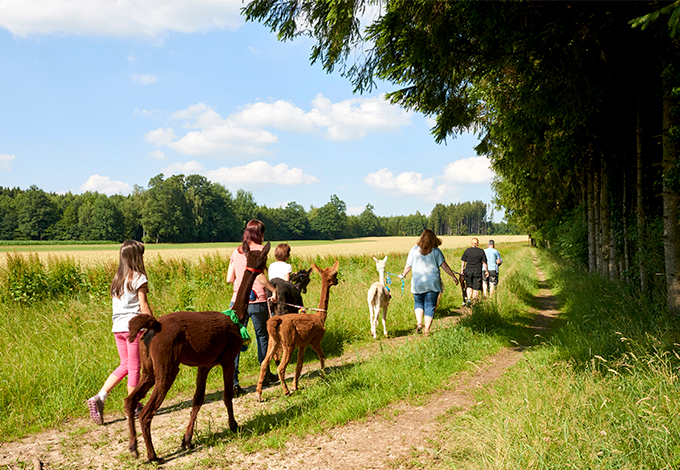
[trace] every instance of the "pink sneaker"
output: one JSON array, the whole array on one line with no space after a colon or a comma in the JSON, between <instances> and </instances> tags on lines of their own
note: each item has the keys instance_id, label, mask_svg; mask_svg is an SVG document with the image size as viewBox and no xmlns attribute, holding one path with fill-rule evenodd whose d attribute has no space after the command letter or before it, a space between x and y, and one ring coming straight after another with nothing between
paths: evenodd
<instances>
[{"instance_id":1,"label":"pink sneaker","mask_svg":"<svg viewBox=\"0 0 680 470\"><path fill-rule=\"evenodd\" d=\"M140 417L139 416L144 406L144 404L142 404L141 402L137 404L135 411L134 416L136 419Z\"/></svg>"},{"instance_id":2,"label":"pink sneaker","mask_svg":"<svg viewBox=\"0 0 680 470\"><path fill-rule=\"evenodd\" d=\"M86 401L90 412L90 417L95 424L102 425L104 421L103 420L103 416L104 404L101 400L98 395L96 395Z\"/></svg>"}]
</instances>

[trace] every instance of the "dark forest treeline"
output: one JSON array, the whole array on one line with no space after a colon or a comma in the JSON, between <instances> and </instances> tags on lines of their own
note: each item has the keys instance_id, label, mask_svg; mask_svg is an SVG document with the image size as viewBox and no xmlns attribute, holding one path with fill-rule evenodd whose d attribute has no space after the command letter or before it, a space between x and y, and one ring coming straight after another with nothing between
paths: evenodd
<instances>
[{"instance_id":1,"label":"dark forest treeline","mask_svg":"<svg viewBox=\"0 0 680 470\"><path fill-rule=\"evenodd\" d=\"M680 316L680 78L680 2L639 1L635 2L466 2L442 0L382 0L380 14L363 32L359 15L377 2L370 0L349 0L342 2L290 2L283 0L253 0L243 9L247 20L261 22L283 41L306 35L313 37L311 61L320 63L326 71L341 70L359 93L372 90L378 78L395 86L386 96L393 103L435 119L432 134L438 143L473 127L482 138L476 152L489 156L495 175L496 204L504 208L506 219L532 235L539 243L587 266L592 273L629 283L646 296L665 301L669 312ZM440 227L455 230L456 224L439 219Z\"/></svg>"},{"instance_id":2,"label":"dark forest treeline","mask_svg":"<svg viewBox=\"0 0 680 470\"><path fill-rule=\"evenodd\" d=\"M0 240L104 240L121 241L129 238L157 243L240 241L246 222L256 217L266 223L268 240L330 239L372 236L417 236L426 228L431 228L441 235L508 233L506 224L495 224L487 220L486 206L481 201L445 206L437 204L429 218L417 212L413 215L382 217L376 216L370 203L359 216L347 216L345 203L333 194L324 206L307 209L293 201L283 208L271 208L257 204L251 192L238 190L235 196L221 184L212 183L200 175L176 175L168 178L158 175L151 179L147 189L137 186L129 196L116 195L110 196L94 192L58 194L45 192L34 185L27 190L0 187Z\"/></svg>"}]
</instances>

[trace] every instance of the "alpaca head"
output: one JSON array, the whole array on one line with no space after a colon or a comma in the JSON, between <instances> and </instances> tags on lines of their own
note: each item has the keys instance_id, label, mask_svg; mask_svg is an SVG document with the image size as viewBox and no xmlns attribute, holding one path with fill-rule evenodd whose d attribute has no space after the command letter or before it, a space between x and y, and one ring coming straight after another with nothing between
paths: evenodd
<instances>
[{"instance_id":1,"label":"alpaca head","mask_svg":"<svg viewBox=\"0 0 680 470\"><path fill-rule=\"evenodd\" d=\"M311 267L307 270L301 270L296 273L290 273L290 282L296 285L297 288L303 293L307 293L307 287L310 281L310 275L312 271Z\"/></svg>"},{"instance_id":2,"label":"alpaca head","mask_svg":"<svg viewBox=\"0 0 680 470\"><path fill-rule=\"evenodd\" d=\"M337 273L338 273L339 261L336 260L333 266L321 270L316 264L312 263L311 268L316 272L321 275L322 281L322 286L325 280L329 286L333 286L338 284Z\"/></svg>"},{"instance_id":3,"label":"alpaca head","mask_svg":"<svg viewBox=\"0 0 680 470\"><path fill-rule=\"evenodd\" d=\"M244 241L242 245L242 250L246 257L246 269L247 269L257 274L262 273L266 267L267 257L271 245L268 241L262 250L250 250L249 244Z\"/></svg>"},{"instance_id":4,"label":"alpaca head","mask_svg":"<svg viewBox=\"0 0 680 470\"><path fill-rule=\"evenodd\" d=\"M379 273L384 273L387 259L386 255L382 260L376 259L378 258L373 257L374 260L376 265L376 269L377 269Z\"/></svg>"}]
</instances>

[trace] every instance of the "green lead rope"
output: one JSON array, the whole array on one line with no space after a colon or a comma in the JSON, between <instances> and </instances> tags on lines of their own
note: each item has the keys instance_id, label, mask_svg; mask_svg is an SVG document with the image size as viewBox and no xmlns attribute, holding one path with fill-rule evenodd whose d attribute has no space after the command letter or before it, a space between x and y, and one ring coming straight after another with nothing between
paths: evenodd
<instances>
[{"instance_id":1,"label":"green lead rope","mask_svg":"<svg viewBox=\"0 0 680 470\"><path fill-rule=\"evenodd\" d=\"M251 339L246 327L242 326L234 310L227 310L222 312L224 314L228 316L240 330L240 333L243 340L243 345L241 349L242 352L246 352L251 342Z\"/></svg>"}]
</instances>

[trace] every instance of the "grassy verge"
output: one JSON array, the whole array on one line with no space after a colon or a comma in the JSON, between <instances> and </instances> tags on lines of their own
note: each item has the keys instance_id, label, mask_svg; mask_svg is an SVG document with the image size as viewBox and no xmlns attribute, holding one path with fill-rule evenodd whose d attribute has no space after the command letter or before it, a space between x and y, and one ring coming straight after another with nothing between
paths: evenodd
<instances>
[{"instance_id":1,"label":"grassy verge","mask_svg":"<svg viewBox=\"0 0 680 470\"><path fill-rule=\"evenodd\" d=\"M626 287L576 270L541 254L542 266L560 299L562 319L555 324L554 336L526 352L525 359L494 386L494 393L480 393L478 399L485 404L465 415L447 419L440 436L432 443L439 456L433 468L509 469L675 469L680 467L680 408L677 399L680 388L678 377L680 362L677 322L660 308L628 293ZM419 462L415 459L407 466L418 469Z\"/></svg>"},{"instance_id":2,"label":"grassy verge","mask_svg":"<svg viewBox=\"0 0 680 470\"><path fill-rule=\"evenodd\" d=\"M111 267L81 270L72 262L42 266L36 258L17 268L21 276L13 278L16 285L36 287L34 297L7 295L9 274L6 270L0 277L0 287L6 294L0 304L0 424L0 435L3 440L13 440L45 428L57 427L71 418L87 416L84 400L97 391L107 376L117 365L117 354L110 330L110 300L106 293ZM240 435L234 436L226 430L198 430L196 438L218 443L237 442L247 448L278 445L296 433L308 433L370 414L396 400L413 398L438 388L453 374L505 344L520 339L524 296L532 289L532 266L526 262L526 247L508 246L504 253L505 262L502 280L508 287L497 302L478 308L473 318L461 326L444 331L436 324L461 304L460 290L445 278L446 289L435 320L435 332L430 341L408 342L397 352L386 351L371 357L361 357L358 362L305 385L305 393L272 403L271 410L244 423ZM231 294L231 285L223 283L228 260L217 255L195 261L148 262L152 306L157 315L183 309L220 310L227 307ZM331 289L329 315L322 349L330 359L371 342L366 295L367 287L378 278L370 255L340 258L340 284ZM414 330L413 302L407 281L403 295L397 279L393 279L393 298L388 315L389 336L409 336ZM195 382L195 370L183 367L168 397L192 395ZM254 384L258 369L255 347L241 357L242 385ZM107 413L121 412L125 389L121 384L113 392L107 404ZM317 306L321 281L314 275L305 298L306 305ZM56 292L39 288L63 277L71 279L70 288ZM388 261L389 272L401 272L406 254L390 254ZM215 369L209 377L208 390L222 390L221 371ZM462 253L461 249L444 251L450 264L456 268ZM318 266L328 267L335 259L316 258ZM316 355L310 351L306 362L316 361ZM510 286L521 292L520 297L510 293ZM293 260L294 269L305 267Z\"/></svg>"}]
</instances>

